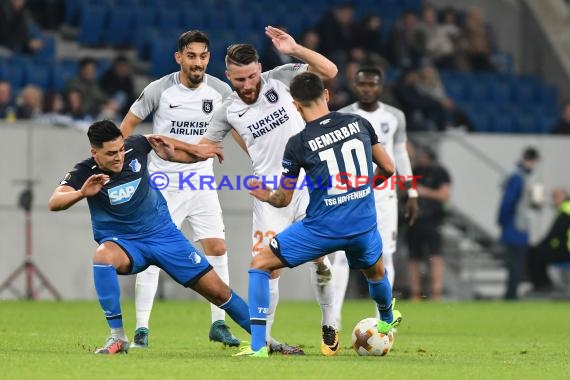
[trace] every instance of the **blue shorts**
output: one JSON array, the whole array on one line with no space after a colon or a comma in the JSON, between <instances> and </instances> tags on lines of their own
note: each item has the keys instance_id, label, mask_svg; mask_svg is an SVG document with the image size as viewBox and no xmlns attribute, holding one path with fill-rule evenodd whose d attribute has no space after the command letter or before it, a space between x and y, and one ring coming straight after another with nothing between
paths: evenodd
<instances>
[{"instance_id":1,"label":"blue shorts","mask_svg":"<svg viewBox=\"0 0 570 380\"><path fill-rule=\"evenodd\" d=\"M120 246L130 259L131 265L130 275L141 272L150 265L158 266L177 282L186 287L193 287L201 277L213 269L203 254L191 244L175 226L172 224L157 232L144 237L133 238L128 235L122 235L112 236L102 239L99 243L110 241Z\"/></svg>"},{"instance_id":2,"label":"blue shorts","mask_svg":"<svg viewBox=\"0 0 570 380\"><path fill-rule=\"evenodd\" d=\"M285 266L292 268L333 252L341 250L345 251L350 268L355 269L365 269L374 265L380 258L382 254L382 240L376 227L369 231L349 238L326 238L315 234L306 228L303 223L300 221L291 225L273 238L269 245L274 254L279 257Z\"/></svg>"}]
</instances>

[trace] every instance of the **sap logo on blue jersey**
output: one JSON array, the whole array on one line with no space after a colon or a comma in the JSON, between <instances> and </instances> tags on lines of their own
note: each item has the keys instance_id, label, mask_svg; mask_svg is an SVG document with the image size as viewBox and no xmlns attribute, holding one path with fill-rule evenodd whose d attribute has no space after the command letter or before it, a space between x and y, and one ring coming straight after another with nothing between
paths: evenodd
<instances>
[{"instance_id":1,"label":"sap logo on blue jersey","mask_svg":"<svg viewBox=\"0 0 570 380\"><path fill-rule=\"evenodd\" d=\"M133 195L136 191L141 180L140 177L139 179L117 186L108 190L108 194L111 205L116 205L124 203L130 201Z\"/></svg>"}]
</instances>

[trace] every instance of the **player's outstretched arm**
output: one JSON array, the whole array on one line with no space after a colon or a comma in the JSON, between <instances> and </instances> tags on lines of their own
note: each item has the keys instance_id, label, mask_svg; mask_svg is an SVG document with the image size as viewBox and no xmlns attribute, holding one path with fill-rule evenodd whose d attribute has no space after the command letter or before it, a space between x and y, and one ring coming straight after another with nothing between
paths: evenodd
<instances>
[{"instance_id":1,"label":"player's outstretched arm","mask_svg":"<svg viewBox=\"0 0 570 380\"><path fill-rule=\"evenodd\" d=\"M122 133L124 138L126 138L133 134L136 128L142 121L141 119L136 116L130 111L129 111L122 121L120 127L120 129Z\"/></svg>"},{"instance_id":2,"label":"player's outstretched arm","mask_svg":"<svg viewBox=\"0 0 570 380\"><path fill-rule=\"evenodd\" d=\"M211 158L218 157L220 163L222 162L224 157L222 151L222 146L219 144L190 144L180 140L158 135L148 135L147 138L154 151L163 159L168 161L184 163L192 163L205 160Z\"/></svg>"},{"instance_id":3,"label":"player's outstretched arm","mask_svg":"<svg viewBox=\"0 0 570 380\"><path fill-rule=\"evenodd\" d=\"M377 143L372 146L372 156L373 160L377 165L377 167L375 175L380 175L386 179L390 177L394 174L395 168L394 164L392 160L385 150L382 148L381 144Z\"/></svg>"},{"instance_id":4,"label":"player's outstretched arm","mask_svg":"<svg viewBox=\"0 0 570 380\"><path fill-rule=\"evenodd\" d=\"M274 207L279 208L285 207L289 205L293 196L297 178L282 176L280 180L280 186L274 190L268 187L260 180L250 180L249 185L251 189L250 194L259 200L270 204Z\"/></svg>"},{"instance_id":5,"label":"player's outstretched arm","mask_svg":"<svg viewBox=\"0 0 570 380\"><path fill-rule=\"evenodd\" d=\"M338 68L334 63L324 56L297 43L292 36L280 29L268 25L265 29L265 33L271 40L275 47L280 53L293 56L306 63L309 65L308 71L315 73L323 79L330 79L335 77L338 72Z\"/></svg>"},{"instance_id":6,"label":"player's outstretched arm","mask_svg":"<svg viewBox=\"0 0 570 380\"><path fill-rule=\"evenodd\" d=\"M99 174L90 176L79 190L75 190L73 187L65 185L58 186L50 198L48 204L50 211L58 211L65 210L84 198L93 196L98 193L107 181L109 181L109 176L105 174Z\"/></svg>"}]
</instances>

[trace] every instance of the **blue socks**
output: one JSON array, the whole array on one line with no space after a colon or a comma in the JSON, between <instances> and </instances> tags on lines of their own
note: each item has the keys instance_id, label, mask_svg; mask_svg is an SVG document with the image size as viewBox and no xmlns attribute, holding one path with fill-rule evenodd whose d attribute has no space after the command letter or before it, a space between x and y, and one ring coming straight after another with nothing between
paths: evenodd
<instances>
[{"instance_id":1,"label":"blue socks","mask_svg":"<svg viewBox=\"0 0 570 380\"><path fill-rule=\"evenodd\" d=\"M387 271L385 271L385 275L381 280L377 281L368 280L369 296L376 302L380 315L380 320L390 323L393 321L392 308L391 309L392 297L392 292L388 276Z\"/></svg>"},{"instance_id":2,"label":"blue socks","mask_svg":"<svg viewBox=\"0 0 570 380\"><path fill-rule=\"evenodd\" d=\"M252 350L257 351L266 345L266 325L267 315L269 308L270 297L269 288L269 281L270 277L269 273L261 270L251 269L248 271L249 275L249 290L248 295L250 322L251 322L251 334L252 338L251 345Z\"/></svg>"},{"instance_id":3,"label":"blue socks","mask_svg":"<svg viewBox=\"0 0 570 380\"><path fill-rule=\"evenodd\" d=\"M120 289L116 270L112 265L104 264L99 264L93 263L93 272L95 287L99 300L99 302L105 314L108 324L111 329L118 329L123 327L123 323L122 318L120 302Z\"/></svg>"},{"instance_id":4,"label":"blue socks","mask_svg":"<svg viewBox=\"0 0 570 380\"><path fill-rule=\"evenodd\" d=\"M219 308L225 310L232 319L240 326L249 333L251 334L248 305L245 302L239 295L232 290L229 300L223 304L219 306Z\"/></svg>"}]
</instances>

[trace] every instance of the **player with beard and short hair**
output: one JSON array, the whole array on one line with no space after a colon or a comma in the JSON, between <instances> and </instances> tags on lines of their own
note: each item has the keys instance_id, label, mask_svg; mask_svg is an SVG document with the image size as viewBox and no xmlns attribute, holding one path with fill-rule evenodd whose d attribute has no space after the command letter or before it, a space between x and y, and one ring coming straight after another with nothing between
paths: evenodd
<instances>
[{"instance_id":1,"label":"player with beard and short hair","mask_svg":"<svg viewBox=\"0 0 570 380\"><path fill-rule=\"evenodd\" d=\"M126 137L132 134L137 125L153 112L153 133L176 138L191 143L197 143L205 132L215 110L221 106L222 102L231 92L229 85L205 73L211 55L208 36L199 31L189 31L180 35L174 58L180 66L180 71L169 74L149 84L131 107L121 125L121 130ZM163 160L152 152L148 169L152 172L161 172L167 175L170 183L162 191L175 224L180 229L185 220L189 221L192 231L191 241L199 241L208 260L225 283L229 284L228 261L222 212L216 191L209 188L200 188L200 177L213 178L213 160L190 164L171 163ZM133 347L147 347L150 315L159 280L159 270L155 265L137 275L135 296L136 310L136 329ZM231 333L225 322L225 312L211 304L212 323L209 335L210 340L217 341L230 346L238 346L240 342ZM190 184L179 181L184 177Z\"/></svg>"},{"instance_id":2,"label":"player with beard and short hair","mask_svg":"<svg viewBox=\"0 0 570 380\"><path fill-rule=\"evenodd\" d=\"M303 129L305 123L295 107L289 91L289 85L294 76L305 71L311 71L325 79L333 78L337 73L337 66L323 55L299 45L288 33L268 25L265 30L266 35L280 53L293 56L306 63L287 64L263 73L257 50L250 44L234 44L228 48L225 60L226 66L226 74L235 91L216 112L202 142L207 143L216 143L223 140L230 131L252 160L254 174L266 179L278 181L281 173L281 158L289 138ZM253 211L252 252L254 256L267 246L273 237L292 223L304 217L308 201L308 194L306 190L296 191L293 200L289 206L278 210L265 203L254 200ZM323 331L323 341L320 351L325 355L333 355L339 347L334 345L335 323L332 311L333 294L329 259L325 258L311 264L311 280L315 294L321 306L323 317L321 324ZM270 288L271 299L267 321L267 341L271 352L281 352L285 354L303 354L302 349L282 344L271 338L270 332L278 299L278 281L281 271L277 270L271 273Z\"/></svg>"}]
</instances>

